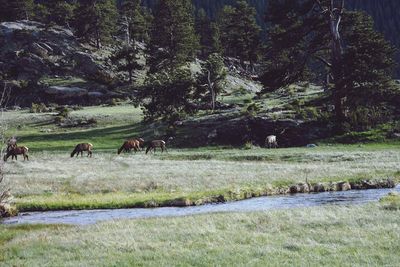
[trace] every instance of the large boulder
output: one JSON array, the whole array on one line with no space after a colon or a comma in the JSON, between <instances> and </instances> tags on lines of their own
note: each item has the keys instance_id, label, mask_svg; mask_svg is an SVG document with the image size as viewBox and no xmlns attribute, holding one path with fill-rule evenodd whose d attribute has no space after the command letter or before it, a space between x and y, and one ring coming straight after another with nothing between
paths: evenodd
<instances>
[{"instance_id":1,"label":"large boulder","mask_svg":"<svg viewBox=\"0 0 400 267\"><path fill-rule=\"evenodd\" d=\"M45 89L44 92L56 98L64 98L79 97L83 97L88 95L88 91L85 89L84 89L77 87L72 87L56 86L52 86Z\"/></svg>"}]
</instances>

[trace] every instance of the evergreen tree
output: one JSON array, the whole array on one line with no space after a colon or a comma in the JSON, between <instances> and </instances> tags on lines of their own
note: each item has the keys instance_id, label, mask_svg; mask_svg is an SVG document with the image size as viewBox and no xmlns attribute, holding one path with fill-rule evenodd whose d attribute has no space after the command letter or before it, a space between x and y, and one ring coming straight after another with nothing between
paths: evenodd
<instances>
[{"instance_id":1,"label":"evergreen tree","mask_svg":"<svg viewBox=\"0 0 400 267\"><path fill-rule=\"evenodd\" d=\"M240 59L241 63L245 61L249 61L251 65L258 59L261 44L260 35L261 29L256 20L256 10L252 7L244 0L238 0L235 7L227 6L223 8L220 19L221 37L222 44L225 50L225 55L234 57Z\"/></svg>"},{"instance_id":2,"label":"evergreen tree","mask_svg":"<svg viewBox=\"0 0 400 267\"><path fill-rule=\"evenodd\" d=\"M331 100L335 107L336 128L341 131L343 125L346 120L345 111L357 108L361 105L368 106L382 101L382 97L376 97L383 92L389 90L390 72L393 65L393 48L385 41L383 37L374 31L372 20L363 14L343 11L338 7L335 9L331 8L324 9L333 2L327 1L320 3L320 9L315 9L315 0L285 0L271 2L269 10L266 17L271 26L269 33L269 49L266 59L266 72L261 79L267 90L273 89L306 79L308 70L325 69L327 73L326 83L330 90ZM331 11L340 13L327 16L325 15ZM341 38L334 40L335 36L339 37L338 30Z\"/></svg>"},{"instance_id":3,"label":"evergreen tree","mask_svg":"<svg viewBox=\"0 0 400 267\"><path fill-rule=\"evenodd\" d=\"M141 0L123 0L121 7L121 15L126 21L126 29L129 36L129 42L131 41L135 42L136 41L140 41L147 42L149 37L148 34L148 23L144 8L141 5Z\"/></svg>"},{"instance_id":4,"label":"evergreen tree","mask_svg":"<svg viewBox=\"0 0 400 267\"><path fill-rule=\"evenodd\" d=\"M112 41L112 34L115 32L117 16L117 12L115 0L79 0L79 4L75 11L74 27L76 31L77 36L87 41L94 41L97 48L100 48L102 43L106 43Z\"/></svg>"},{"instance_id":5,"label":"evergreen tree","mask_svg":"<svg viewBox=\"0 0 400 267\"><path fill-rule=\"evenodd\" d=\"M206 99L210 99L210 107L214 112L217 97L223 90L224 85L226 80L227 72L223 59L219 54L215 53L209 55L206 62L202 64L202 69L201 73L198 78L198 81L200 88L206 88L205 97Z\"/></svg>"},{"instance_id":6,"label":"evergreen tree","mask_svg":"<svg viewBox=\"0 0 400 267\"><path fill-rule=\"evenodd\" d=\"M34 7L34 1L32 0L0 0L0 21L10 21L23 20L27 19L28 20L32 18Z\"/></svg>"},{"instance_id":7,"label":"evergreen tree","mask_svg":"<svg viewBox=\"0 0 400 267\"><path fill-rule=\"evenodd\" d=\"M188 69L177 68L168 72L162 71L149 75L146 85L140 90L137 96L144 109L145 119L150 120L160 118L172 125L176 121L184 117L189 114L196 112L198 105L196 104L200 98L197 89L195 81Z\"/></svg>"},{"instance_id":8,"label":"evergreen tree","mask_svg":"<svg viewBox=\"0 0 400 267\"><path fill-rule=\"evenodd\" d=\"M47 11L45 22L48 23L54 23L58 25L63 26L69 27L69 25L73 17L74 8L74 4L72 2L64 0L51 0L53 1L48 1L44 2L44 6L46 7Z\"/></svg>"},{"instance_id":9,"label":"evergreen tree","mask_svg":"<svg viewBox=\"0 0 400 267\"><path fill-rule=\"evenodd\" d=\"M343 77L342 81L346 99L349 108L353 109L359 106L364 106L368 107L377 106L385 106L387 102L392 100L387 96L392 94L393 87L391 75L395 65L394 58L395 48L385 40L382 35L374 30L374 23L371 17L363 13L350 13L348 20L348 27L344 36L346 45L343 56Z\"/></svg>"},{"instance_id":10,"label":"evergreen tree","mask_svg":"<svg viewBox=\"0 0 400 267\"><path fill-rule=\"evenodd\" d=\"M111 57L112 62L117 65L117 70L123 72L128 72L129 76L129 82L133 82L133 73L135 70L139 70L143 68L142 67L138 62L140 58L139 50L136 45L132 44L130 45L125 45L119 50L117 52L114 56Z\"/></svg>"},{"instance_id":11,"label":"evergreen tree","mask_svg":"<svg viewBox=\"0 0 400 267\"><path fill-rule=\"evenodd\" d=\"M200 55L202 58L206 58L212 53L218 51L216 51L215 42L217 38L214 26L209 18L206 13L204 9L200 9L197 13L195 25L196 34L199 36L200 46Z\"/></svg>"},{"instance_id":12,"label":"evergreen tree","mask_svg":"<svg viewBox=\"0 0 400 267\"><path fill-rule=\"evenodd\" d=\"M154 20L152 24L151 37L149 48L149 53L151 56L149 60L150 66L151 67L150 71L154 72L160 69L167 68L172 69L182 65L194 59L199 45L198 43L198 39L195 33L194 26L193 7L190 0L166 0L162 1L159 1L155 11Z\"/></svg>"}]
</instances>

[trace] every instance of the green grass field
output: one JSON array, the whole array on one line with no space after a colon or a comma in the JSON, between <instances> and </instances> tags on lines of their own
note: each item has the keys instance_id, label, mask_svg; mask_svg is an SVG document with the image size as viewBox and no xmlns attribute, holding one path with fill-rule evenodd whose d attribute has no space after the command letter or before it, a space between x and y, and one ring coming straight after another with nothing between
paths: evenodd
<instances>
[{"instance_id":1,"label":"green grass field","mask_svg":"<svg viewBox=\"0 0 400 267\"><path fill-rule=\"evenodd\" d=\"M331 206L253 213L213 214L186 217L112 221L85 227L55 226L0 226L0 264L4 266L397 266L400 260L400 226L399 222L400 210L387 210L379 204L371 204L366 206L340 207Z\"/></svg>"},{"instance_id":2,"label":"green grass field","mask_svg":"<svg viewBox=\"0 0 400 267\"><path fill-rule=\"evenodd\" d=\"M316 148L289 148L268 150L263 148L204 147L193 149L181 149L170 147L168 153L147 155L143 152L117 155L116 151L124 139L139 136L149 139L160 135L158 124L143 125L141 111L130 105L109 107L92 107L72 112L72 118L97 119L97 125L86 128L60 128L53 123L55 114L34 114L23 111L6 112L3 117L8 126L7 135L17 135L20 144L30 147L30 161L10 161L5 164L6 187L11 187L15 205L22 211L72 209L143 207L196 204L217 201L222 197L226 201L240 199L273 193L275 189L306 181L311 183L393 178L400 182L400 146L399 142L356 145L331 145L326 142ZM400 247L399 197L391 194L381 202L363 206L343 207L330 206L255 213L216 214L185 217L112 221L84 227L57 225L38 225L0 226L0 266L232 266L396 266L400 259L398 251ZM69 158L73 147L80 142L94 143L94 158Z\"/></svg>"},{"instance_id":3,"label":"green grass field","mask_svg":"<svg viewBox=\"0 0 400 267\"><path fill-rule=\"evenodd\" d=\"M212 147L205 147L194 149L178 149L170 146L168 153L147 155L143 152L117 155L116 151L126 138L143 136L148 139L157 137L158 129L155 125L146 125L141 123L141 110L129 105L108 107L90 107L70 113L73 118L95 118L98 122L94 127L84 128L60 128L53 123L54 114L36 114L25 111L6 112L3 116L8 126L8 135L17 135L20 144L30 147L30 162L10 161L6 164L6 186L11 188L17 205L20 210L41 210L141 207L173 205L199 204L214 201L222 196L226 201L273 193L275 189L306 181L310 183L348 181L367 179L384 179L391 178L398 180L400 176L400 147L398 143L387 143L359 145L332 145L326 144L316 148L290 148L270 150L256 147L251 149ZM89 142L94 144L94 158L70 158L69 154L78 142Z\"/></svg>"}]
</instances>

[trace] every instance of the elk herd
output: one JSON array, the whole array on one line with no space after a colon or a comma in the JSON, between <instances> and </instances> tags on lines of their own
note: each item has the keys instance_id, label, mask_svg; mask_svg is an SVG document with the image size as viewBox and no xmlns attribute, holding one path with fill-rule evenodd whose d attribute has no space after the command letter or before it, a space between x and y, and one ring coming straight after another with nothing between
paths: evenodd
<instances>
[{"instance_id":1,"label":"elk herd","mask_svg":"<svg viewBox=\"0 0 400 267\"><path fill-rule=\"evenodd\" d=\"M155 153L157 148L161 149L161 152L167 151L166 142L163 140L155 140L145 143L144 139L140 138L135 138L124 141L122 145L117 151L118 155L124 152L130 152L133 150L135 151L133 152L142 151L147 144L146 153L153 151ZM29 151L28 147L24 146L18 146L16 138L12 136L7 142L7 147L6 152L4 156L4 162L10 157L17 160L17 155L22 155L24 160L29 160L28 151ZM70 156L72 157L81 155L82 158L83 152L87 152L87 157L92 157L92 153L93 145L90 143L81 143L76 145ZM277 137L274 135L268 135L265 140L265 146L269 148L278 148Z\"/></svg>"}]
</instances>

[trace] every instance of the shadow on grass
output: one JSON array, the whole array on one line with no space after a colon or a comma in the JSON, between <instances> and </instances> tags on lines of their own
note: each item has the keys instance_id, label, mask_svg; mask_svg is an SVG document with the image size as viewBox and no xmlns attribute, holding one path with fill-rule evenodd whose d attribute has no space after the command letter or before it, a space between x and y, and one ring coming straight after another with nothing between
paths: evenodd
<instances>
[{"instance_id":1,"label":"shadow on grass","mask_svg":"<svg viewBox=\"0 0 400 267\"><path fill-rule=\"evenodd\" d=\"M89 142L93 143L94 147L97 148L107 149L114 148L116 144L120 144L123 140L140 136L145 138L150 136L145 136L146 130L146 125L142 123L131 125L126 125L111 127L107 127L84 130L75 130L62 133L40 133L21 136L20 142L37 150L51 150L49 151L72 149L70 148L80 142Z\"/></svg>"}]
</instances>

